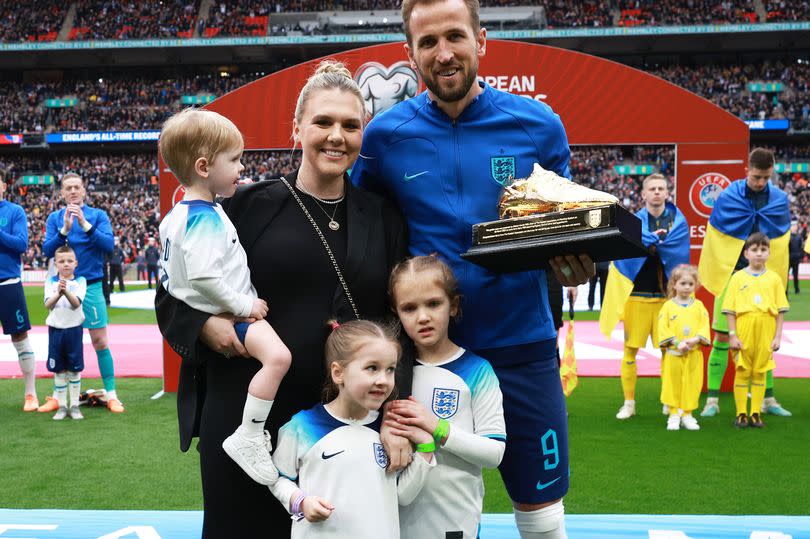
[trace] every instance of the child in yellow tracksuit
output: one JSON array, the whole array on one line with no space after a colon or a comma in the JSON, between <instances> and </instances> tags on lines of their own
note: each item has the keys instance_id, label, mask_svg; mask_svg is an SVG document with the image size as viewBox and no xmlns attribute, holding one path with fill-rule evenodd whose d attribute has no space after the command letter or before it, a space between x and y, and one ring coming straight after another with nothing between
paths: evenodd
<instances>
[{"instance_id":1,"label":"child in yellow tracksuit","mask_svg":"<svg viewBox=\"0 0 810 539\"><path fill-rule=\"evenodd\" d=\"M733 275L729 282L722 310L728 317L729 337L729 347L735 354L735 366L734 394L736 409L735 426L739 428L751 427L762 428L764 424L759 413L765 393L765 383L767 372L775 368L773 353L780 348L784 313L790 309L785 292L785 286L781 279L774 271L766 269L765 264L770 254L768 237L758 232L750 235L744 244L743 254L750 265ZM747 414L749 383L751 396L751 415Z\"/></svg>"},{"instance_id":2,"label":"child in yellow tracksuit","mask_svg":"<svg viewBox=\"0 0 810 539\"><path fill-rule=\"evenodd\" d=\"M691 414L698 406L699 397L703 383L703 356L700 346L711 344L708 312L703 303L694 297L694 292L699 286L697 270L695 266L681 264L673 270L668 283L667 292L669 298L660 309L658 320L659 345L665 352L661 376L662 383L661 402L669 407L669 416L667 422L667 430L678 430L682 426L688 430L699 430L698 422Z\"/></svg>"}]
</instances>

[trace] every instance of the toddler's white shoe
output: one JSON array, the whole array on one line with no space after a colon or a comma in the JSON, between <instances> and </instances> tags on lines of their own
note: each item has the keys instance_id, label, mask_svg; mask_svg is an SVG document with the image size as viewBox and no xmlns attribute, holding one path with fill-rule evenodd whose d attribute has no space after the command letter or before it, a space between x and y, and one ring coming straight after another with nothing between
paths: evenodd
<instances>
[{"instance_id":1,"label":"toddler's white shoe","mask_svg":"<svg viewBox=\"0 0 810 539\"><path fill-rule=\"evenodd\" d=\"M272 485L277 481L279 476L277 468L273 464L271 456L272 446L270 434L265 430L261 435L250 437L245 436L239 427L234 433L224 440L222 446L226 453L255 481L264 485Z\"/></svg>"}]
</instances>

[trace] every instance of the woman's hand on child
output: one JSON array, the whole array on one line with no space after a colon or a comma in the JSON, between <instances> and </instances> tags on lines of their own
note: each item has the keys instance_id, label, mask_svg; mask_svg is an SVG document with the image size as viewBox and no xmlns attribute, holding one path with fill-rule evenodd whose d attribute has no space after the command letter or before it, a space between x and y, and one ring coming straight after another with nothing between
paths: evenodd
<instances>
[{"instance_id":1,"label":"woman's hand on child","mask_svg":"<svg viewBox=\"0 0 810 539\"><path fill-rule=\"evenodd\" d=\"M396 400L391 402L387 418L396 422L403 426L414 426L427 432L431 433L435 431L438 425L439 419L425 408L415 397L411 396L406 400Z\"/></svg>"},{"instance_id":2,"label":"woman's hand on child","mask_svg":"<svg viewBox=\"0 0 810 539\"><path fill-rule=\"evenodd\" d=\"M208 318L203 326L200 336L200 340L212 350L227 357L239 355L245 357L250 357L250 355L239 340L233 326L233 317L229 315L216 315Z\"/></svg>"},{"instance_id":3,"label":"woman's hand on child","mask_svg":"<svg viewBox=\"0 0 810 539\"><path fill-rule=\"evenodd\" d=\"M268 305L265 301L259 298L254 299L252 310L251 309L250 318L259 319L264 319L267 315L269 310Z\"/></svg>"},{"instance_id":4,"label":"woman's hand on child","mask_svg":"<svg viewBox=\"0 0 810 539\"><path fill-rule=\"evenodd\" d=\"M307 496L301 503L301 509L307 521L312 522L319 522L328 519L334 509L333 505L319 497L315 496Z\"/></svg>"}]
</instances>

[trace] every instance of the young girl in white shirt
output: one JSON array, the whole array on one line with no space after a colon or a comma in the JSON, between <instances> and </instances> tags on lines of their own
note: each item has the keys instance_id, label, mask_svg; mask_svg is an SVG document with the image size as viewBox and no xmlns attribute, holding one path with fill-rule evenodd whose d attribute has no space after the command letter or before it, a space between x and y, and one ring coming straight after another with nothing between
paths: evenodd
<instances>
[{"instance_id":1,"label":"young girl in white shirt","mask_svg":"<svg viewBox=\"0 0 810 539\"><path fill-rule=\"evenodd\" d=\"M394 434L405 435L410 428L418 427L433 434L436 444L437 467L429 476L417 500L400 510L400 528L402 538L475 539L478 535L484 491L481 468L495 468L500 464L505 448L506 435L501 392L497 378L490 364L482 358L458 346L448 338L450 319L460 315L459 307L460 297L456 280L450 268L436 256L417 256L401 263L392 270L389 289L393 305L405 330L415 344L417 359L413 374L413 396L406 400L392 401L386 421Z\"/></svg>"},{"instance_id":2,"label":"young girl in white shirt","mask_svg":"<svg viewBox=\"0 0 810 539\"><path fill-rule=\"evenodd\" d=\"M398 505L410 504L419 492L434 462L433 454L435 443L431 434L416 426L401 427L397 432L415 444L417 455L410 465L399 475L385 472L389 461L379 437L381 419L378 410L395 388L394 373L402 350L394 334L385 327L366 320L357 320L341 324L332 321L333 330L326 343L327 385L324 394L324 403L300 412L280 429L277 446L273 458L281 479L270 489L294 517L291 538L333 538L370 539L399 537Z\"/></svg>"}]
</instances>

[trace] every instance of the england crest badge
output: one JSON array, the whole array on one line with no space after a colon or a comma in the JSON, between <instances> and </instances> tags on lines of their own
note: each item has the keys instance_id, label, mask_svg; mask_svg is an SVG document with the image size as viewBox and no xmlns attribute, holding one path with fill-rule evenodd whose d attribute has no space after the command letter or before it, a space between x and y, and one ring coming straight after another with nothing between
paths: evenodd
<instances>
[{"instance_id":1,"label":"england crest badge","mask_svg":"<svg viewBox=\"0 0 810 539\"><path fill-rule=\"evenodd\" d=\"M382 444L380 443L373 443L373 449L376 463L383 469L387 468L389 461L388 457Z\"/></svg>"},{"instance_id":2,"label":"england crest badge","mask_svg":"<svg viewBox=\"0 0 810 539\"><path fill-rule=\"evenodd\" d=\"M506 186L512 183L515 178L516 170L515 157L511 156L504 156L500 157L490 157L491 167L491 176L497 183L503 186Z\"/></svg>"},{"instance_id":3,"label":"england crest badge","mask_svg":"<svg viewBox=\"0 0 810 539\"><path fill-rule=\"evenodd\" d=\"M442 419L447 419L453 416L457 411L460 390L440 388L434 388L432 404L432 409L435 415Z\"/></svg>"}]
</instances>

